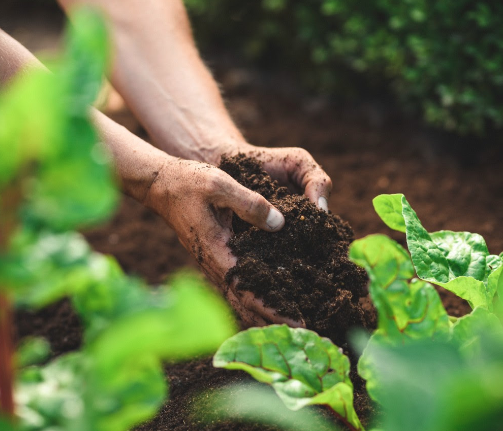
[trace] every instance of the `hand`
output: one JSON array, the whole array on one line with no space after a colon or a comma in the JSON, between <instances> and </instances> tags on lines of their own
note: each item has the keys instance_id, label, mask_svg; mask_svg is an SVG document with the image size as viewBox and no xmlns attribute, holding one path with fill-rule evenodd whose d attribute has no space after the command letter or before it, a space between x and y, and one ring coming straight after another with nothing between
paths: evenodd
<instances>
[{"instance_id":1,"label":"hand","mask_svg":"<svg viewBox=\"0 0 503 431\"><path fill-rule=\"evenodd\" d=\"M176 232L182 244L196 259L204 272L215 285L220 288L246 326L263 326L269 323L286 323L292 327L305 326L303 322L298 322L278 315L274 309L268 308L250 292L236 291L236 281L229 286L225 281L226 272L236 264L236 257L232 255L227 243L232 233L231 227L232 211L242 219L264 230L272 232L282 229L285 219L279 211L260 195L242 186L224 172L214 166L204 163L173 158L169 157L158 173L145 198L144 203L162 216Z\"/></svg>"},{"instance_id":2,"label":"hand","mask_svg":"<svg viewBox=\"0 0 503 431\"><path fill-rule=\"evenodd\" d=\"M243 153L249 156L254 157L262 162L264 170L274 179L278 181L280 185L288 187L292 192L303 193L316 205L323 210L328 211L328 201L332 188L332 182L330 178L313 158L308 151L301 148L275 148L259 147L248 144L243 144L232 149L227 155L235 155L239 153Z\"/></svg>"}]
</instances>

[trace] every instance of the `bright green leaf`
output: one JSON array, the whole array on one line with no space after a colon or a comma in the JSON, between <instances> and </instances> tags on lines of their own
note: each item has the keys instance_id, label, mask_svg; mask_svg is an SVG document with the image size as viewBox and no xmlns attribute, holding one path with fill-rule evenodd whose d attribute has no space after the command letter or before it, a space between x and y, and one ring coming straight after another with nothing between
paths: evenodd
<instances>
[{"instance_id":1,"label":"bright green leaf","mask_svg":"<svg viewBox=\"0 0 503 431\"><path fill-rule=\"evenodd\" d=\"M296 410L308 405L321 404L327 405L357 429L363 429L353 408L353 387L349 377L349 361L330 340L320 337L314 332L299 328L294 329L284 325L273 325L262 328L254 328L241 332L223 343L214 357L213 366L230 369L240 369L249 373L257 380L271 385L288 408Z\"/></svg>"},{"instance_id":2,"label":"bright green leaf","mask_svg":"<svg viewBox=\"0 0 503 431\"><path fill-rule=\"evenodd\" d=\"M374 198L373 201L374 209L388 227L397 231L405 233L406 231L405 222L402 213L402 194L383 194Z\"/></svg>"},{"instance_id":3,"label":"bright green leaf","mask_svg":"<svg viewBox=\"0 0 503 431\"><path fill-rule=\"evenodd\" d=\"M448 327L448 318L437 292L430 284L418 280L408 281L413 275L413 270L407 252L397 243L385 235L371 235L352 243L349 254L351 260L366 269L371 280L369 288L370 294L378 313L378 329L380 333L389 337L393 341L432 337L433 335L446 334Z\"/></svg>"},{"instance_id":4,"label":"bright green leaf","mask_svg":"<svg viewBox=\"0 0 503 431\"><path fill-rule=\"evenodd\" d=\"M389 226L399 230L397 222L399 209L399 200L407 238L407 243L415 269L419 278L439 285L453 292L470 303L471 307L483 306L490 309L492 298L485 284L488 277L491 265L498 265L497 257L489 255L485 240L479 235L466 232L438 231L430 234L425 230L416 214L403 195L381 195L376 198L377 202L376 209L383 219ZM395 222L389 224L390 214Z\"/></svg>"}]
</instances>

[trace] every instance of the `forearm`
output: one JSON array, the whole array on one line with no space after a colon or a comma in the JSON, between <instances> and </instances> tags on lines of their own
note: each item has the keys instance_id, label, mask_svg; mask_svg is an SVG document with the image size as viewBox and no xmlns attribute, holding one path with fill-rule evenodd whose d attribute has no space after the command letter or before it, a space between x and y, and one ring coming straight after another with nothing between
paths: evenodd
<instances>
[{"instance_id":1,"label":"forearm","mask_svg":"<svg viewBox=\"0 0 503 431\"><path fill-rule=\"evenodd\" d=\"M99 7L109 19L111 25L115 54L112 73L112 82L149 133L158 147L171 154L194 160L201 160L217 163L222 152L230 152L238 146L246 146L244 139L227 112L216 83L201 60L194 44L187 15L181 0L110 0L106 2L99 0L59 0L66 10L78 4L89 4Z\"/></svg>"},{"instance_id":2,"label":"forearm","mask_svg":"<svg viewBox=\"0 0 503 431\"><path fill-rule=\"evenodd\" d=\"M2 30L0 28L0 88L2 87L15 76L32 67L44 67L28 50Z\"/></svg>"},{"instance_id":3,"label":"forearm","mask_svg":"<svg viewBox=\"0 0 503 431\"><path fill-rule=\"evenodd\" d=\"M139 201L143 201L148 192L150 186L164 163L171 157L137 137L95 109L92 109L91 116L102 141L113 156L116 171L121 181L124 191ZM28 50L0 29L0 88L4 86L15 77L24 71L33 68L46 69Z\"/></svg>"}]
</instances>

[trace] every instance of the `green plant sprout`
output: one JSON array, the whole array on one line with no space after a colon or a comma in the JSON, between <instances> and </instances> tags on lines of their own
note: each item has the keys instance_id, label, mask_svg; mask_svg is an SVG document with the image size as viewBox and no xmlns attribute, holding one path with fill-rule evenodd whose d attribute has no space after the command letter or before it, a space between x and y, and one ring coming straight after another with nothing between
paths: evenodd
<instances>
[{"instance_id":1,"label":"green plant sprout","mask_svg":"<svg viewBox=\"0 0 503 431\"><path fill-rule=\"evenodd\" d=\"M10 85L0 96L0 289L0 428L7 431L63 430L82 431L125 431L153 416L165 401L169 392L162 366L162 360L179 360L213 352L221 342L234 333L235 325L223 300L207 288L197 276L180 273L166 285L150 290L144 281L126 276L113 258L92 251L83 237L73 230L105 220L112 214L118 200L118 193L108 155L101 146L89 118L89 109L100 88L108 54L107 30L101 17L88 9L76 12L67 34L66 49L62 59L52 67L52 73L42 70L30 70ZM50 350L46 340L26 339L15 353L11 339L13 307L37 308L68 296L84 325L83 344L80 350L50 360Z\"/></svg>"},{"instance_id":2,"label":"green plant sprout","mask_svg":"<svg viewBox=\"0 0 503 431\"><path fill-rule=\"evenodd\" d=\"M481 235L464 232L441 231L429 234L424 228L403 195L379 195L374 201L375 209L389 227L407 233L407 242L411 255L395 241L384 235L372 235L356 241L350 247L349 256L352 261L366 269L370 279L369 292L378 314L377 330L369 337L357 337L355 343L362 353L358 365L358 372L366 381L368 394L382 407L378 428L388 431L410 430L425 431L496 430L503 419L503 392L499 383L503 377L503 310L500 299L503 295L502 256L490 255ZM296 410L305 405L322 404L329 406L349 429L363 429L352 406L352 385L348 378L349 362L341 353L336 354L337 360L332 360L331 354L339 351L336 345L310 331L275 325L259 329L251 329L236 335L222 345L214 358L214 366L247 371L257 380L270 384L289 409ZM437 292L430 282L443 286L469 301L473 308L472 313L460 318L449 317ZM323 383L327 372L339 377L328 384Z\"/></svg>"}]
</instances>

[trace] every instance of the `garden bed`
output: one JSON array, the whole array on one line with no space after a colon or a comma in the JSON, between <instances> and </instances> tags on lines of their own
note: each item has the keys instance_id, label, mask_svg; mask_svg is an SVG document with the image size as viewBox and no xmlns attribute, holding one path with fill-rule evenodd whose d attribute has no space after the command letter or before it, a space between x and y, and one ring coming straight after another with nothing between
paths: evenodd
<instances>
[{"instance_id":1,"label":"garden bed","mask_svg":"<svg viewBox=\"0 0 503 431\"><path fill-rule=\"evenodd\" d=\"M398 114L377 103L365 103L351 107L328 106L323 99L287 96L272 91L257 79L238 79L242 71L232 69L219 77L226 87L229 106L249 141L263 146L301 146L312 152L335 182L329 205L332 211L351 224L357 238L377 232L385 233L403 243L403 235L389 231L374 212L371 201L377 194L404 192L430 232L444 228L477 232L485 237L492 253L503 250L503 239L497 221L503 213L503 150L497 147L473 145L456 146L440 135L427 133L414 123L407 122ZM194 261L182 248L175 235L162 220L129 198L124 198L118 214L106 225L85 234L97 251L113 254L127 272L145 277L152 284L159 283L172 271L183 266L196 266ZM153 421L140 427L142 431L181 430L264 430L263 426L215 423L208 426L196 425L189 411L195 404L195 397L202 391L248 379L243 373L213 369L208 358L167 366L166 371L170 383L171 399ZM80 329L78 321L66 301L38 313L20 314L17 320L19 335L33 334L48 336L56 355L78 347ZM449 314L460 317L470 309L463 301L442 290L441 296ZM356 407L359 413L368 411L369 406L365 399L357 396ZM122 118L138 133L143 133L127 115Z\"/></svg>"}]
</instances>

